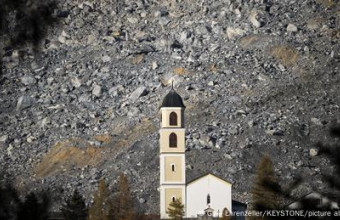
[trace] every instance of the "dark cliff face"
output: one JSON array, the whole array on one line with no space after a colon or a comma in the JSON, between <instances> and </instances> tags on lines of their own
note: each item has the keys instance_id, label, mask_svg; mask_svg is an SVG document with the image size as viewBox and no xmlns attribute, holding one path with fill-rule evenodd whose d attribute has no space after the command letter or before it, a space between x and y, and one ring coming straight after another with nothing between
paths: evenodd
<instances>
[{"instance_id":1,"label":"dark cliff face","mask_svg":"<svg viewBox=\"0 0 340 220\"><path fill-rule=\"evenodd\" d=\"M3 73L0 77L0 160L4 169L13 174L13 178L19 188L49 186L56 197L66 194L76 187L87 196L88 200L100 177L105 176L113 186L120 171L126 172L131 182L133 191L142 208L154 212L158 212L158 148L157 128L159 124L158 109L173 80L176 91L182 96L185 107L185 120L187 131L187 166L188 180L207 172L212 172L233 182L233 197L244 202L249 201L249 193L256 165L262 154L269 154L272 158L278 176L285 182L291 181L295 175L302 173L307 177L300 191L302 193L313 187L322 189L324 185L320 177L320 167L327 170L328 161L318 155L314 145L318 140L328 142L327 129L339 121L339 3L334 1L192 1L59 1L55 13L60 26L49 28L41 42L39 55L24 46L10 51L3 50Z\"/></svg>"}]
</instances>

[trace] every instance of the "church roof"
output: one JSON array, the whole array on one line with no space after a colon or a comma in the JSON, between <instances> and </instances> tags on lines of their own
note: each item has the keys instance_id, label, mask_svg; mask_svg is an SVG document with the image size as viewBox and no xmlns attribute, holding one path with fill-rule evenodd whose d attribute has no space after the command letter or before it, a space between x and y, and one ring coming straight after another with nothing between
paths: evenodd
<instances>
[{"instance_id":1,"label":"church roof","mask_svg":"<svg viewBox=\"0 0 340 220\"><path fill-rule=\"evenodd\" d=\"M180 107L185 108L185 106L181 97L172 87L172 88L169 93L165 96L162 103L161 108L164 107Z\"/></svg>"},{"instance_id":2,"label":"church roof","mask_svg":"<svg viewBox=\"0 0 340 220\"><path fill-rule=\"evenodd\" d=\"M220 177L217 176L211 173L206 173L208 174L205 174L194 179L187 183L187 185L189 185L205 177L210 176L220 181L221 181L226 184L231 186L232 184L229 182Z\"/></svg>"}]
</instances>

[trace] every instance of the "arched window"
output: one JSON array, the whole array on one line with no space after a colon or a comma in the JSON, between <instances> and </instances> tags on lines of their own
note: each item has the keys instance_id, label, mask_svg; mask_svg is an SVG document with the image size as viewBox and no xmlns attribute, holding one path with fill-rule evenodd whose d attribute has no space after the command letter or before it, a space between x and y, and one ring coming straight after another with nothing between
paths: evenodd
<instances>
[{"instance_id":1,"label":"arched window","mask_svg":"<svg viewBox=\"0 0 340 220\"><path fill-rule=\"evenodd\" d=\"M175 196L172 196L172 202L175 202L176 199Z\"/></svg>"},{"instance_id":2,"label":"arched window","mask_svg":"<svg viewBox=\"0 0 340 220\"><path fill-rule=\"evenodd\" d=\"M169 147L174 148L178 147L177 146L177 135L175 133L171 133L169 137Z\"/></svg>"},{"instance_id":3,"label":"arched window","mask_svg":"<svg viewBox=\"0 0 340 220\"><path fill-rule=\"evenodd\" d=\"M211 198L209 193L207 196L207 204L210 204L211 202Z\"/></svg>"},{"instance_id":4,"label":"arched window","mask_svg":"<svg viewBox=\"0 0 340 220\"><path fill-rule=\"evenodd\" d=\"M172 172L175 172L175 164L172 164L171 167Z\"/></svg>"},{"instance_id":5,"label":"arched window","mask_svg":"<svg viewBox=\"0 0 340 220\"><path fill-rule=\"evenodd\" d=\"M170 121L170 125L175 126L177 126L177 114L175 112L171 112L169 116Z\"/></svg>"}]
</instances>

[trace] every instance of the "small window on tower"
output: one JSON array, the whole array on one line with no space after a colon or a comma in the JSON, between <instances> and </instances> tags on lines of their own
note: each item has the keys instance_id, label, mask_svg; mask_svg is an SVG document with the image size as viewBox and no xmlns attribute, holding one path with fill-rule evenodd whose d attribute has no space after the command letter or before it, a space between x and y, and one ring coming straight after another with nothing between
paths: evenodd
<instances>
[{"instance_id":1,"label":"small window on tower","mask_svg":"<svg viewBox=\"0 0 340 220\"><path fill-rule=\"evenodd\" d=\"M170 119L170 125L175 126L177 126L177 114L175 112L171 112L169 117Z\"/></svg>"},{"instance_id":2,"label":"small window on tower","mask_svg":"<svg viewBox=\"0 0 340 220\"><path fill-rule=\"evenodd\" d=\"M207 196L207 204L209 205L211 202L211 198L209 193Z\"/></svg>"},{"instance_id":3,"label":"small window on tower","mask_svg":"<svg viewBox=\"0 0 340 220\"><path fill-rule=\"evenodd\" d=\"M172 164L171 167L172 172L175 172L175 164Z\"/></svg>"},{"instance_id":4,"label":"small window on tower","mask_svg":"<svg viewBox=\"0 0 340 220\"><path fill-rule=\"evenodd\" d=\"M176 199L175 196L172 196L172 202L175 202Z\"/></svg>"},{"instance_id":5,"label":"small window on tower","mask_svg":"<svg viewBox=\"0 0 340 220\"><path fill-rule=\"evenodd\" d=\"M174 148L178 147L177 146L177 135L175 133L171 133L169 137L169 147Z\"/></svg>"}]
</instances>

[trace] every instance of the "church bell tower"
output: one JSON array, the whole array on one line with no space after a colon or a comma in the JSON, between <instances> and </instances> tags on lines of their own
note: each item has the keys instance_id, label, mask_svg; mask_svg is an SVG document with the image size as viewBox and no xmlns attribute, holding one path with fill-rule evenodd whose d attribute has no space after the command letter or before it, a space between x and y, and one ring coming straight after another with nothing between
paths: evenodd
<instances>
[{"instance_id":1,"label":"church bell tower","mask_svg":"<svg viewBox=\"0 0 340 220\"><path fill-rule=\"evenodd\" d=\"M161 219L169 218L166 212L170 203L176 199L180 199L184 206L184 210L186 210L186 195L185 150L185 139L184 116L185 107L181 98L172 87L172 89L165 97L160 108L161 117L160 132L160 213Z\"/></svg>"}]
</instances>

